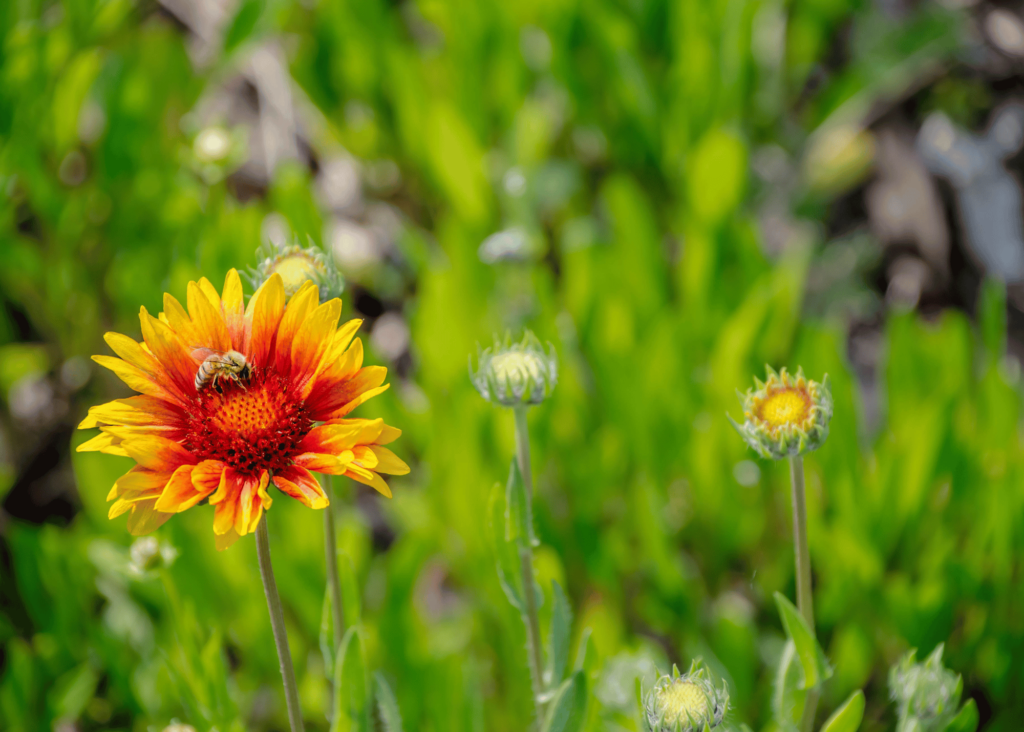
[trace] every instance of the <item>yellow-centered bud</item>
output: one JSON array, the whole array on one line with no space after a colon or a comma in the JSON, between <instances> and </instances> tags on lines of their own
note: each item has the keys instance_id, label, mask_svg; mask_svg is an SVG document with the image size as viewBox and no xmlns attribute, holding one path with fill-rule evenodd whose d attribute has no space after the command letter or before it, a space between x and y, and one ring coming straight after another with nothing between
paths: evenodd
<instances>
[{"instance_id":1,"label":"yellow-centered bud","mask_svg":"<svg viewBox=\"0 0 1024 732\"><path fill-rule=\"evenodd\" d=\"M661 676L644 698L644 713L649 729L653 732L703 732L707 729L713 729L721 724L728 710L729 696L724 681L721 688L715 687L706 668L699 660L693 662L688 672L681 675L677 667L673 667L672 674Z\"/></svg>"},{"instance_id":2,"label":"yellow-centered bud","mask_svg":"<svg viewBox=\"0 0 1024 732\"><path fill-rule=\"evenodd\" d=\"M478 353L478 368L474 373L470 357L470 378L477 391L486 399L497 405L514 406L521 404L538 404L550 395L557 383L558 365L554 348L550 343L547 353L533 333L527 330L520 343L512 343L509 333L502 344L496 338L494 345Z\"/></svg>"},{"instance_id":3,"label":"yellow-centered bud","mask_svg":"<svg viewBox=\"0 0 1024 732\"><path fill-rule=\"evenodd\" d=\"M794 378L784 367L779 373L766 366L768 374L766 383L755 379L756 388L738 395L743 406L745 421L741 425L730 417L730 421L748 444L763 457L777 460L802 454L819 448L828 436L829 425L833 412L833 402L827 374L820 384L805 378L801 369Z\"/></svg>"},{"instance_id":4,"label":"yellow-centered bud","mask_svg":"<svg viewBox=\"0 0 1024 732\"><path fill-rule=\"evenodd\" d=\"M312 281L319 289L321 303L340 295L344 288L344 279L329 256L310 240L308 247L302 247L295 243L284 245L271 244L265 245L257 251L258 265L247 274L255 290L274 274L280 274L283 280L286 296L290 297L296 293L306 281Z\"/></svg>"}]
</instances>

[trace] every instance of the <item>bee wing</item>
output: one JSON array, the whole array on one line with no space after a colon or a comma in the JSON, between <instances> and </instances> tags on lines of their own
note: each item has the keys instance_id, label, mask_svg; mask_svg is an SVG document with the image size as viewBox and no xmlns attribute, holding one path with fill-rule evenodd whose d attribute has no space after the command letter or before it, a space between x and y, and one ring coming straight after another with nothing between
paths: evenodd
<instances>
[{"instance_id":1,"label":"bee wing","mask_svg":"<svg viewBox=\"0 0 1024 732\"><path fill-rule=\"evenodd\" d=\"M191 354L192 358L201 362L211 359L220 362L224 361L224 355L222 352L203 347L193 347Z\"/></svg>"}]
</instances>

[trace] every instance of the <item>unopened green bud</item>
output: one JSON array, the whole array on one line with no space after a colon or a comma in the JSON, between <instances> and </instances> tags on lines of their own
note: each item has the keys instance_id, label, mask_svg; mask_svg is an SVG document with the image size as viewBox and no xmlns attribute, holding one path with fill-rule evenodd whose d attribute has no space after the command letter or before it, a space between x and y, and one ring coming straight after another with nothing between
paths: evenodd
<instances>
[{"instance_id":1,"label":"unopened green bud","mask_svg":"<svg viewBox=\"0 0 1024 732\"><path fill-rule=\"evenodd\" d=\"M177 550L169 544L159 542L154 536L147 536L137 539L131 546L129 552L131 570L137 575L144 575L173 563L177 556Z\"/></svg>"},{"instance_id":2,"label":"unopened green bud","mask_svg":"<svg viewBox=\"0 0 1024 732\"><path fill-rule=\"evenodd\" d=\"M257 250L258 262L256 268L249 271L248 276L254 288L257 289L274 274L282 275L286 297L294 295L306 281L312 281L319 289L320 301L323 302L339 296L344 289L344 279L329 256L310 240L308 247L302 247L295 243L280 245L272 243L264 245Z\"/></svg>"},{"instance_id":3,"label":"unopened green bud","mask_svg":"<svg viewBox=\"0 0 1024 732\"><path fill-rule=\"evenodd\" d=\"M721 689L716 689L706 668L699 660L692 662L689 672L681 675L677 667L673 667L672 675L662 675L644 698L644 713L651 732L702 732L706 729L714 729L721 724L728 710L729 700L728 690L723 680Z\"/></svg>"},{"instance_id":4,"label":"unopened green bud","mask_svg":"<svg viewBox=\"0 0 1024 732\"><path fill-rule=\"evenodd\" d=\"M805 378L800 368L794 378L784 367L778 374L769 365L767 382L762 382L755 378L756 389L748 389L746 394L738 394L743 407L745 420L741 425L730 417L730 421L750 447L763 457L776 460L803 454L818 449L826 440L833 411L833 402L827 374L820 384Z\"/></svg>"},{"instance_id":5,"label":"unopened green bud","mask_svg":"<svg viewBox=\"0 0 1024 732\"><path fill-rule=\"evenodd\" d=\"M557 383L558 373L558 363L554 348L549 342L547 352L533 333L527 330L521 342L513 344L509 333L501 343L496 338L493 346L478 352L478 368L474 374L470 358L470 378L477 391L486 399L494 404L511 407L523 404L539 404L550 395Z\"/></svg>"},{"instance_id":6,"label":"unopened green bud","mask_svg":"<svg viewBox=\"0 0 1024 732\"><path fill-rule=\"evenodd\" d=\"M189 163L193 170L210 185L220 181L244 163L248 153L244 131L240 128L228 129L214 124L203 129L195 136L189 156Z\"/></svg>"},{"instance_id":7,"label":"unopened green bud","mask_svg":"<svg viewBox=\"0 0 1024 732\"><path fill-rule=\"evenodd\" d=\"M962 692L962 678L942 665L943 644L939 644L923 663L916 663L916 649L907 653L890 669L889 678L890 693L897 706L898 719L897 732L909 732L914 729L923 732L941 732L956 715Z\"/></svg>"}]
</instances>

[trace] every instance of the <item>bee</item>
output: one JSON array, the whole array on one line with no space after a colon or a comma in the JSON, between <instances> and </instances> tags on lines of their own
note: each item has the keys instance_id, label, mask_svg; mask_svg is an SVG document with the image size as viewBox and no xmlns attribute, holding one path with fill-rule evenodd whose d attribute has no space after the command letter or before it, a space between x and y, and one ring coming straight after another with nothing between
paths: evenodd
<instances>
[{"instance_id":1,"label":"bee","mask_svg":"<svg viewBox=\"0 0 1024 732\"><path fill-rule=\"evenodd\" d=\"M201 363L195 376L195 387L198 392L211 385L219 394L223 394L223 387L221 381L225 379L232 381L244 390L251 375L251 368L243 354L233 350L222 352L207 348L195 348L192 352L192 357Z\"/></svg>"}]
</instances>

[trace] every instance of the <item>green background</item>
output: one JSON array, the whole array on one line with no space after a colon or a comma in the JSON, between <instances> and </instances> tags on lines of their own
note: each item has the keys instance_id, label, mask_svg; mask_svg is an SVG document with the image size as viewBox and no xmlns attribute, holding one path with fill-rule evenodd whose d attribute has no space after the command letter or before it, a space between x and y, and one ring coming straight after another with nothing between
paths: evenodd
<instances>
[{"instance_id":1,"label":"green background","mask_svg":"<svg viewBox=\"0 0 1024 732\"><path fill-rule=\"evenodd\" d=\"M837 672L824 689L821 719L858 687L869 696L864 731L893 728L885 672L906 649L942 643L991 730L1015 730L1024 712L1024 591L1021 576L1024 489L1020 370L1005 356L1006 306L1000 286L983 287L975 314L879 311L878 414L871 418L848 358L848 324L841 309L809 308L805 295L829 239L822 227L768 257L754 207L766 190L749 163L769 143L799 157L835 110L863 109L930 64L953 64L966 43L963 16L927 3L890 22L871 3L841 0L557 0L484 3L471 0L243 2L230 13L211 58L197 66L185 27L153 2L19 0L0 4L0 396L3 406L0 496L65 494L71 508L41 524L0 511L0 729L160 730L174 718L205 729L285 729L283 694L252 539L216 553L209 506L176 516L157 535L180 553L163 579L130 574L124 520L107 521L105 495L128 459L70 452L68 433L90 406L128 392L84 357L108 352L100 337L108 329L139 337L138 307L158 312L164 290L183 300L186 282L206 275L219 287L228 268L253 266L266 215L280 213L296 233L322 244L329 213L315 192L318 164L344 148L366 165L393 160L401 179L366 194L391 206L403 222L385 257L347 280L345 317L357 316L357 294L401 316L411 332L411 349L394 364L368 344L368 361L392 366L390 391L361 407L356 416L382 417L405 432L393 447L413 471L392 481L393 501L345 480L334 501L347 563L347 617L365 624L369 665L390 679L408 730L512 732L530 724L530 694L522 623L501 592L487 536L487 501L493 483L505 480L514 446L511 412L485 404L469 383L466 358L496 333L530 327L559 352L561 380L551 400L531 410L541 585L559 580L574 607L573 642L589 627L596 652L587 730L636 730L633 678L699 656L728 681L738 720L770 730L771 678L784 638L771 593L794 594L787 466L755 459L725 419L765 362L832 378L836 407L829 441L805 461L819 637ZM268 184L253 190L195 164L193 108L248 67L253 49L271 41L283 50L312 153L280 164ZM321 516L281 496L269 514L269 528L308 728L325 730L328 689L320 647L324 581ZM841 167L817 187L797 181L790 205L809 221L826 219L832 194L859 174ZM484 264L477 249L488 234L517 226L531 245L518 261ZM975 121L989 106L954 78L951 93L929 97L957 120ZM26 423L12 397L28 383L51 385L52 414ZM809 85L840 34L853 35L843 63ZM19 483L31 456L49 444L38 480Z\"/></svg>"}]
</instances>

